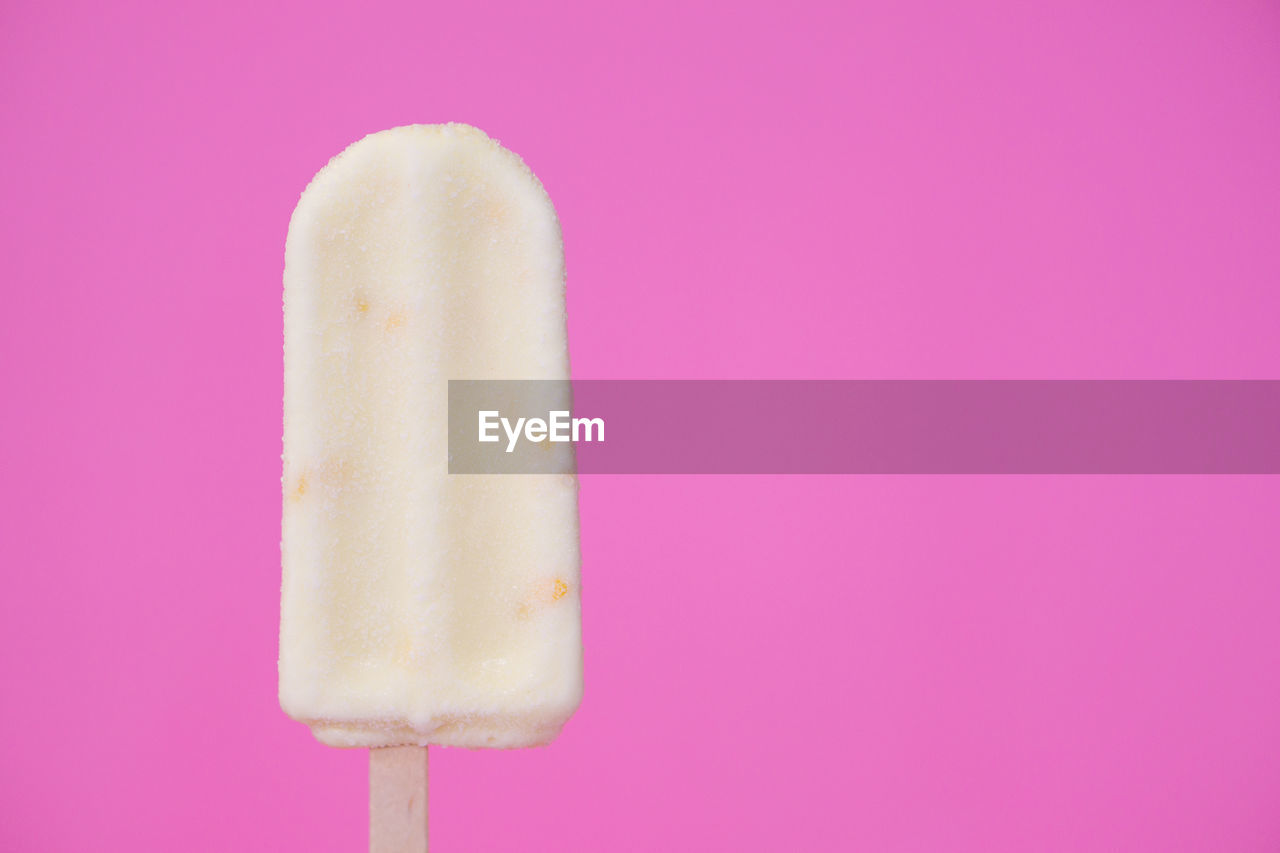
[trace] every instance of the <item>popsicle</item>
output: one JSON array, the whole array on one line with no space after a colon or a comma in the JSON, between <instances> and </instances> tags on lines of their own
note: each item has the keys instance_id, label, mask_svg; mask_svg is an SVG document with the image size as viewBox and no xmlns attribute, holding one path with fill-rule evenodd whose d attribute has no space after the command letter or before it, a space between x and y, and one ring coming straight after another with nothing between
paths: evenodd
<instances>
[{"instance_id":1,"label":"popsicle","mask_svg":"<svg viewBox=\"0 0 1280 853\"><path fill-rule=\"evenodd\" d=\"M280 703L323 743L341 747L454 746L511 748L546 744L555 738L580 701L582 691L577 484L571 475L449 475L447 465L447 380L452 379L568 379L563 252L558 220L543 186L518 157L475 128L451 124L401 127L374 134L348 147L313 178L292 215L286 244L284 282L284 422Z\"/></svg>"}]
</instances>

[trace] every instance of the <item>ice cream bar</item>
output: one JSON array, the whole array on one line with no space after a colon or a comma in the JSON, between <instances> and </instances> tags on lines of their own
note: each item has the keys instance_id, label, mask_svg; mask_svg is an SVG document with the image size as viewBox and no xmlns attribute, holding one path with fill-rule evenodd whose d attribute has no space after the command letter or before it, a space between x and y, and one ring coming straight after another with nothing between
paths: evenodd
<instances>
[{"instance_id":1,"label":"ice cream bar","mask_svg":"<svg viewBox=\"0 0 1280 853\"><path fill-rule=\"evenodd\" d=\"M400 127L365 137L332 160L307 186L289 222L284 271L284 346L283 581L279 671L280 705L328 745L351 747L440 744L473 747L525 747L550 742L579 704L582 689L577 484L569 475L450 475L447 452L447 382L451 379L568 379L563 252L558 220L544 188L519 158L474 127L451 125Z\"/></svg>"}]
</instances>

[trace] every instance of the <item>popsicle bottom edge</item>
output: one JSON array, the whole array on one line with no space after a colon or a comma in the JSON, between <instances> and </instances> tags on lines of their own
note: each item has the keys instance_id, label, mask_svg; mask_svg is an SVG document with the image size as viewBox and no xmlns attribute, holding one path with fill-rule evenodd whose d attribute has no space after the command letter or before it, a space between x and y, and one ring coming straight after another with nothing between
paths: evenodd
<instances>
[{"instance_id":1,"label":"popsicle bottom edge","mask_svg":"<svg viewBox=\"0 0 1280 853\"><path fill-rule=\"evenodd\" d=\"M424 724L415 724L405 720L353 721L319 720L302 720L321 743L338 748L375 748L399 746L448 746L472 748L512 749L547 745L556 739L568 718L549 719L545 716L494 714L432 720Z\"/></svg>"}]
</instances>

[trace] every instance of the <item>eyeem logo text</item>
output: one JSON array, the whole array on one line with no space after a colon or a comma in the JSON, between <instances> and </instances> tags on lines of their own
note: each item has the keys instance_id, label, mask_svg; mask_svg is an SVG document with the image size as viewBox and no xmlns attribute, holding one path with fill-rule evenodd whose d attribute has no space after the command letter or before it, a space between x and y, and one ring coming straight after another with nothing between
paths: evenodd
<instances>
[{"instance_id":1,"label":"eyeem logo text","mask_svg":"<svg viewBox=\"0 0 1280 853\"><path fill-rule=\"evenodd\" d=\"M521 437L531 442L604 442L604 420L600 418L572 418L567 410L550 411L547 419L537 418L516 418L514 424L495 410L480 410L478 414L478 441L484 443L500 442L499 428L505 433L507 441L505 452L512 453Z\"/></svg>"}]
</instances>

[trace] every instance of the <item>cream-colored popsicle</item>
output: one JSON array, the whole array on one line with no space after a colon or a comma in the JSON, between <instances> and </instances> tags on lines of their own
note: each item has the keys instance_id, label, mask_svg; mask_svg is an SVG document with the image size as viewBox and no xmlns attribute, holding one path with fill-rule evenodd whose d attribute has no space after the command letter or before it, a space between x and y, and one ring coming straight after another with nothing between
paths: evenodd
<instances>
[{"instance_id":1,"label":"cream-colored popsicle","mask_svg":"<svg viewBox=\"0 0 1280 853\"><path fill-rule=\"evenodd\" d=\"M558 220L544 188L518 157L473 127L445 125L401 127L372 135L352 145L318 173L302 195L289 225L284 278L285 333L283 579L279 672L281 706L325 743L347 747L438 744L474 747L520 747L549 743L578 705L582 687L576 478L565 475L448 475L447 470L447 379L568 379L563 256Z\"/></svg>"}]
</instances>

